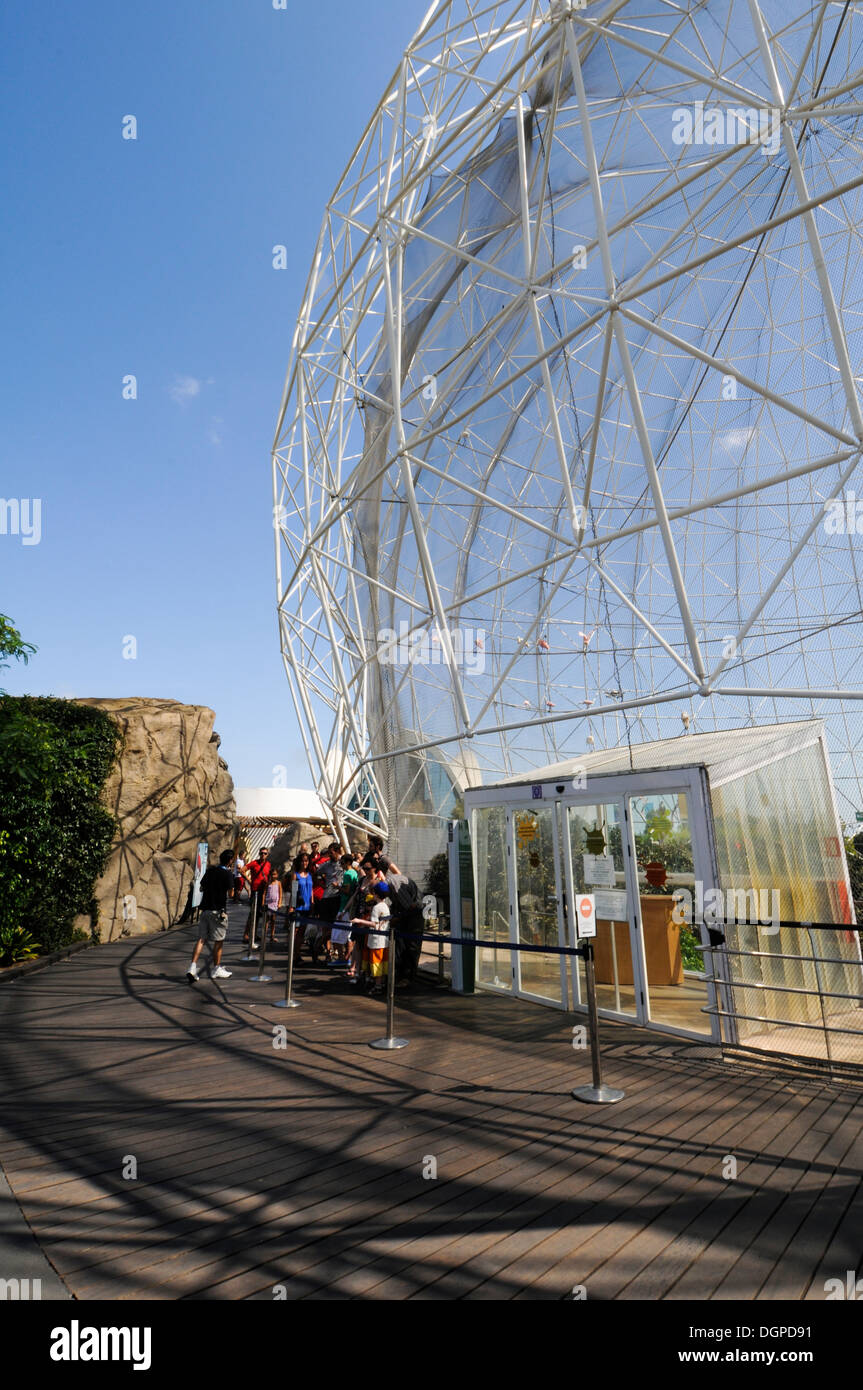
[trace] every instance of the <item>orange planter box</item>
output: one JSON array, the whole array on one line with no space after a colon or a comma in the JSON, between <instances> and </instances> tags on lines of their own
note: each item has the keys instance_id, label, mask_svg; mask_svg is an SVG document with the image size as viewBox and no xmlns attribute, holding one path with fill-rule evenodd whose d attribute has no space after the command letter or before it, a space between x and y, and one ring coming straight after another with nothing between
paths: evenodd
<instances>
[{"instance_id":1,"label":"orange planter box","mask_svg":"<svg viewBox=\"0 0 863 1390\"><path fill-rule=\"evenodd\" d=\"M652 985L681 985L684 979L679 926L671 920L674 905L671 897L660 895L641 895L640 900L648 983ZM597 922L597 935L594 942L596 981L602 984L613 983L612 927L617 960L618 979L621 984L634 984L628 923L608 921L600 918Z\"/></svg>"}]
</instances>

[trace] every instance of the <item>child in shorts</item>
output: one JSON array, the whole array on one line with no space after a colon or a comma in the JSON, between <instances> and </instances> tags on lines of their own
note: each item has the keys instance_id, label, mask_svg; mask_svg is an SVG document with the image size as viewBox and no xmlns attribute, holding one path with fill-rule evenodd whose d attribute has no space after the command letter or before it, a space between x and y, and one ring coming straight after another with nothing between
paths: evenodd
<instances>
[{"instance_id":1,"label":"child in shorts","mask_svg":"<svg viewBox=\"0 0 863 1390\"><path fill-rule=\"evenodd\" d=\"M390 958L390 938L388 932L374 928L386 929L390 926L389 885L384 879L379 879L372 884L375 901L369 913L368 924L369 929L363 953L363 976L369 987L370 995L382 995L388 971Z\"/></svg>"},{"instance_id":2,"label":"child in shorts","mask_svg":"<svg viewBox=\"0 0 863 1390\"><path fill-rule=\"evenodd\" d=\"M266 925L265 929L269 934L269 942L275 942L275 933L277 913L282 905L282 886L276 868L272 867L270 871L269 881L265 893L266 917Z\"/></svg>"}]
</instances>

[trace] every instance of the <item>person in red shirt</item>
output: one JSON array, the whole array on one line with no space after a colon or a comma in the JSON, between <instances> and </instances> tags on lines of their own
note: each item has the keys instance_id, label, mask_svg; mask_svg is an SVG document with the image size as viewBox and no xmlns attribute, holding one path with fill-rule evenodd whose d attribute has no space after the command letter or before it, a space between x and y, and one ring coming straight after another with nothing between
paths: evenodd
<instances>
[{"instance_id":1,"label":"person in red shirt","mask_svg":"<svg viewBox=\"0 0 863 1390\"><path fill-rule=\"evenodd\" d=\"M271 869L270 849L262 852L256 858L246 864L244 871L244 875L248 882L250 894L250 910L243 940L248 942L254 908L254 901L257 900L257 921L263 927L264 899Z\"/></svg>"}]
</instances>

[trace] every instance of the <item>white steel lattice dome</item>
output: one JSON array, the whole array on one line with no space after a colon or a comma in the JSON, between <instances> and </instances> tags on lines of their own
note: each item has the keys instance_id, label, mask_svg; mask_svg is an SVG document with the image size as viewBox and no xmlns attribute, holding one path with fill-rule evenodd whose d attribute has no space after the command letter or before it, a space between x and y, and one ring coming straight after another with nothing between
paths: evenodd
<instances>
[{"instance_id":1,"label":"white steel lattice dome","mask_svg":"<svg viewBox=\"0 0 863 1390\"><path fill-rule=\"evenodd\" d=\"M338 815L373 805L393 844L429 848L460 789L595 748L817 715L825 718L843 818L859 807L861 565L854 494L862 444L863 5L834 0L629 0L498 4L453 0L431 7L328 204L295 336L274 450L278 599L284 657L318 787Z\"/></svg>"}]
</instances>

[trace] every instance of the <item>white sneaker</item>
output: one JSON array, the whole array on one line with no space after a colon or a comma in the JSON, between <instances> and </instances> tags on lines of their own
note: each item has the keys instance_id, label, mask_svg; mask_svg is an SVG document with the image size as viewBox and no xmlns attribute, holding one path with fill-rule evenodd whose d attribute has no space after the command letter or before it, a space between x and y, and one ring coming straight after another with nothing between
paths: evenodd
<instances>
[{"instance_id":1,"label":"white sneaker","mask_svg":"<svg viewBox=\"0 0 863 1390\"><path fill-rule=\"evenodd\" d=\"M196 982L199 978L198 966L193 961L186 973L186 977L191 982Z\"/></svg>"},{"instance_id":2,"label":"white sneaker","mask_svg":"<svg viewBox=\"0 0 863 1390\"><path fill-rule=\"evenodd\" d=\"M228 971L223 967L219 966L218 968L210 972L212 979L223 979L230 978L233 973Z\"/></svg>"}]
</instances>

